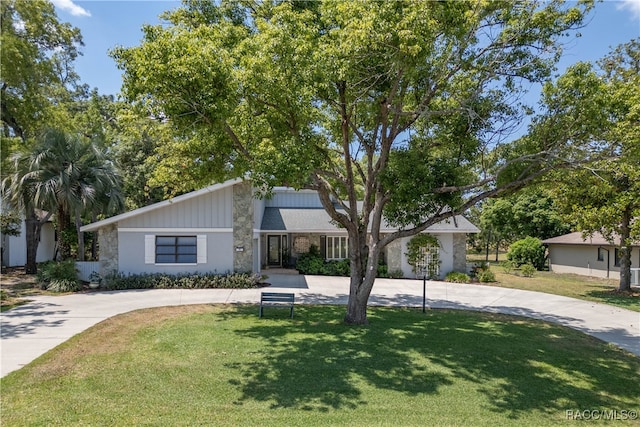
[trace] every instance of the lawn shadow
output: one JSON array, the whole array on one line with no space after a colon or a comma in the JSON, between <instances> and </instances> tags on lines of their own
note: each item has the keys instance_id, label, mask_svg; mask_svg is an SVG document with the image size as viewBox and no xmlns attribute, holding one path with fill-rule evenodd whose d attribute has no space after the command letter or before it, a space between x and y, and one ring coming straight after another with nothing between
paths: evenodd
<instances>
[{"instance_id":1,"label":"lawn shadow","mask_svg":"<svg viewBox=\"0 0 640 427\"><path fill-rule=\"evenodd\" d=\"M631 292L621 292L616 289L597 290L593 290L586 292L587 296L598 300L599 302L625 308L636 309L640 304L640 288L636 287L633 287Z\"/></svg>"},{"instance_id":2,"label":"lawn shadow","mask_svg":"<svg viewBox=\"0 0 640 427\"><path fill-rule=\"evenodd\" d=\"M259 324L235 330L238 335L261 341L263 350L250 362L231 362L227 367L238 372L232 384L240 389L242 396L237 405L249 400L270 402L272 407L322 411L354 408L368 404L366 390L371 387L412 396L436 394L463 380L484 395L491 410L506 414L514 419L533 410L558 413L568 408L625 408L640 398L636 380L640 370L640 361L576 331L534 320L527 320L496 314L441 310L431 310L424 314L415 309L371 308L368 326L348 326L342 323L344 307L299 305L293 321L280 314L262 320Z\"/></svg>"},{"instance_id":3,"label":"lawn shadow","mask_svg":"<svg viewBox=\"0 0 640 427\"><path fill-rule=\"evenodd\" d=\"M271 315L256 326L235 331L240 335L263 341L265 349L256 360L248 364L231 363L227 366L240 372L242 380L234 384L241 388L244 399L272 402L272 408L291 408L324 411L331 409L353 408L367 403L363 398L360 388L362 380L376 387L400 391L411 394L429 394L437 392L439 387L451 383L446 375L413 364L410 356L385 337L387 329L368 326L357 327L344 325L340 320L344 315L344 306L325 306L317 310L310 306L297 305L294 320L287 320L282 313Z\"/></svg>"}]
</instances>

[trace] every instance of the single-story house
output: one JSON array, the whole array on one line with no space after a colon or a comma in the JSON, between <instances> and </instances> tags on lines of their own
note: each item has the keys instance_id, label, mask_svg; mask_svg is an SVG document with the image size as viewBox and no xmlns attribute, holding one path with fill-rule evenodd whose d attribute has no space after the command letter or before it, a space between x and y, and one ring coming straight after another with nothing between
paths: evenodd
<instances>
[{"instance_id":1,"label":"single-story house","mask_svg":"<svg viewBox=\"0 0 640 427\"><path fill-rule=\"evenodd\" d=\"M310 190L296 190L284 187L275 188L272 198L255 198L255 190L248 181L237 179L214 185L81 227L82 232L98 231L100 270L103 275L117 272L125 274L209 272L260 272L264 270L293 266L299 255L309 251L312 245L316 245L324 258L328 260L348 258L348 242L346 230L336 227L322 206L317 192ZM480 231L464 217L458 216L437 224L426 230L438 239L439 244L440 276L452 271L466 271L466 235ZM390 272L401 270L406 277L415 277L405 255L408 237L392 243L387 247L383 256Z\"/></svg>"},{"instance_id":2,"label":"single-story house","mask_svg":"<svg viewBox=\"0 0 640 427\"><path fill-rule=\"evenodd\" d=\"M26 265L27 259L26 228L25 221L21 221L20 234L17 236L1 235L2 266L6 267L21 267ZM40 240L36 256L36 262L39 263L53 260L55 256L56 244L56 237L55 228L52 222L48 221L42 225ZM48 213L41 211L36 212L40 217L44 217Z\"/></svg>"},{"instance_id":3,"label":"single-story house","mask_svg":"<svg viewBox=\"0 0 640 427\"><path fill-rule=\"evenodd\" d=\"M611 243L601 233L596 233L592 236L583 237L582 232L574 232L568 234L544 240L541 242L548 247L549 265L550 271L561 273L571 273L588 276L615 279L620 279L619 237ZM631 268L640 268L640 245L632 245Z\"/></svg>"}]
</instances>

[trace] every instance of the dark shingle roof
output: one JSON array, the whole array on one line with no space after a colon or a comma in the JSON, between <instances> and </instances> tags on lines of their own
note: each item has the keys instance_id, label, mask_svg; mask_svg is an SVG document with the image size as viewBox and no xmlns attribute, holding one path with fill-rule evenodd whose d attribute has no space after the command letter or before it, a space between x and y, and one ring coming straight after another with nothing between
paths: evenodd
<instances>
[{"instance_id":1,"label":"dark shingle roof","mask_svg":"<svg viewBox=\"0 0 640 427\"><path fill-rule=\"evenodd\" d=\"M328 213L323 208L288 208L266 207L264 213L261 226L261 231L316 232L326 232L347 231L337 227L331 219ZM455 219L446 220L429 227L428 231L435 232L452 232L475 233L479 231L476 227L465 218L461 216L456 216ZM395 230L395 228L382 225L381 231L390 231Z\"/></svg>"}]
</instances>

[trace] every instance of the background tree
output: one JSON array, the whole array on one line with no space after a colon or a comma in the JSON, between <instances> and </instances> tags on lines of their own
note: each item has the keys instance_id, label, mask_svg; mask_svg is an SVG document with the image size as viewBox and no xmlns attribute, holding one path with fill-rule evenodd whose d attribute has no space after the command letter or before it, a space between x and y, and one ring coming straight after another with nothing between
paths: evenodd
<instances>
[{"instance_id":1,"label":"background tree","mask_svg":"<svg viewBox=\"0 0 640 427\"><path fill-rule=\"evenodd\" d=\"M26 225L27 255L26 273L36 273L36 254L42 225L50 218L51 213L39 215L25 181L24 192L4 192L9 187L23 186L12 179L26 171L26 164L10 160L14 154L28 152L36 137L51 123L63 124L60 114L66 117L65 102L76 85L78 77L73 70L72 63L78 54L78 49L82 44L80 31L67 23L60 22L51 3L45 0L8 0L0 2L1 47L0 52L0 120L3 128L0 136L3 183L12 182L11 186L3 186L3 202L11 202L11 208L16 209L24 216Z\"/></svg>"},{"instance_id":2,"label":"background tree","mask_svg":"<svg viewBox=\"0 0 640 427\"><path fill-rule=\"evenodd\" d=\"M78 53L78 47L82 45L80 31L69 24L60 22L51 3L44 0L3 0L0 4L1 49L0 72L0 90L1 118L3 129L3 137L16 137L24 141L34 136L46 125L50 123L56 93L77 78L71 65Z\"/></svg>"},{"instance_id":3,"label":"background tree","mask_svg":"<svg viewBox=\"0 0 640 427\"><path fill-rule=\"evenodd\" d=\"M119 176L113 165L97 147L92 143L59 131L51 130L45 133L33 149L14 155L15 173L3 182L6 193L16 201L22 200L22 205L28 209L40 209L56 213L56 223L58 236L57 247L59 260L71 258L71 249L69 240L63 237L73 222L78 233L78 257L82 260L84 256L84 241L79 229L82 224L81 217L84 212L93 210L117 212L121 210L123 205ZM25 202L25 197L31 200Z\"/></svg>"},{"instance_id":4,"label":"background tree","mask_svg":"<svg viewBox=\"0 0 640 427\"><path fill-rule=\"evenodd\" d=\"M36 274L37 270L37 252L41 236L41 231L42 227L51 217L54 212L48 212L43 215L39 215L37 211L37 206L34 200L33 186L30 180L29 171L30 167L26 153L26 149L22 147L22 152L14 153L11 158L12 162L12 173L5 176L2 182L2 191L3 201L24 215L25 225L26 255L25 274Z\"/></svg>"},{"instance_id":5,"label":"background tree","mask_svg":"<svg viewBox=\"0 0 640 427\"><path fill-rule=\"evenodd\" d=\"M135 106L117 102L114 106L115 127L111 129L108 139L110 152L120 169L123 181L123 192L126 196L125 203L128 210L139 208L162 200L166 197L194 190L197 186L189 185L191 175L187 174L186 179L176 180L176 172L180 171L179 176L183 177L186 165L195 163L193 157L180 166L176 164L176 153L181 142L173 137L169 128L169 124L153 117L145 116L144 111Z\"/></svg>"},{"instance_id":6,"label":"background tree","mask_svg":"<svg viewBox=\"0 0 640 427\"><path fill-rule=\"evenodd\" d=\"M550 192L543 187L539 185L502 198L490 199L483 202L479 219L481 234L486 240L487 250L490 244L494 244L496 251L496 262L500 245L513 243L514 241L528 237L535 237L542 240L571 232L572 220L562 216Z\"/></svg>"},{"instance_id":7,"label":"background tree","mask_svg":"<svg viewBox=\"0 0 640 427\"><path fill-rule=\"evenodd\" d=\"M546 171L566 163L565 151L572 141L557 136L552 142L528 138L506 143L505 135L522 110L516 102L524 81L540 81L547 78L562 49L558 39L580 24L591 3L538 2L416 1L376 2L240 2L186 1L183 7L165 15L168 25L144 27L144 40L140 47L115 49L113 54L124 74L124 90L129 99L143 101L151 116L167 118L195 163L187 166L202 185L232 176L248 176L259 189L283 184L317 190L325 210L348 234L351 276L346 323L367 323L366 310L382 250L394 240L418 234L434 224L464 211L482 200L521 187ZM385 219L399 228L396 232L381 235L380 228Z\"/></svg>"},{"instance_id":8,"label":"background tree","mask_svg":"<svg viewBox=\"0 0 640 427\"><path fill-rule=\"evenodd\" d=\"M559 184L555 189L556 201L563 207L565 214L576 221L578 229L586 234L601 233L612 242L618 237L621 266L619 290L630 291L631 244L640 240L640 39L635 39L618 47L597 63L597 67L583 63L571 67L556 83L545 88L545 102L549 109L549 114L563 115L586 129L591 129L591 144L608 153L608 157L596 161L570 174L558 174L555 178Z\"/></svg>"}]
</instances>

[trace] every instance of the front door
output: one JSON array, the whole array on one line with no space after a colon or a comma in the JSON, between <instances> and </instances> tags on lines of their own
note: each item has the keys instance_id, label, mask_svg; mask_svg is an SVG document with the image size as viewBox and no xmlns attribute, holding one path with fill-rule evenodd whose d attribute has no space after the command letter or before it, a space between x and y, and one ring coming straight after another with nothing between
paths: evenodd
<instances>
[{"instance_id":1,"label":"front door","mask_svg":"<svg viewBox=\"0 0 640 427\"><path fill-rule=\"evenodd\" d=\"M276 266L280 267L282 264L282 236L278 235L268 235L267 238L267 264L270 266Z\"/></svg>"}]
</instances>

